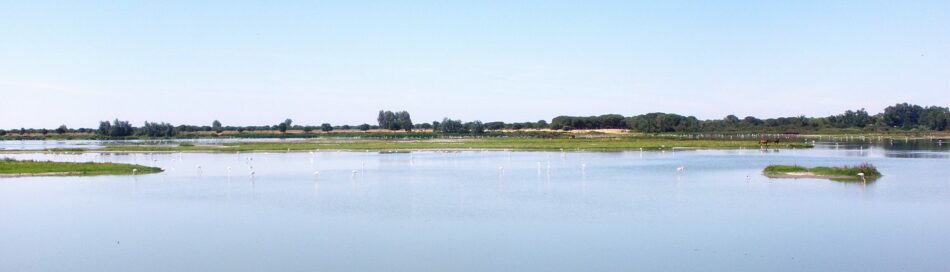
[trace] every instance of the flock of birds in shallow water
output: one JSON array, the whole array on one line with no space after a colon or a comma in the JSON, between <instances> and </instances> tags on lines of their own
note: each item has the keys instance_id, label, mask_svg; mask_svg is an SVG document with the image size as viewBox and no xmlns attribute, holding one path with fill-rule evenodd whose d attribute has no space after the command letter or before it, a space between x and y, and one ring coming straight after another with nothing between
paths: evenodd
<instances>
[{"instance_id":1,"label":"flock of birds in shallow water","mask_svg":"<svg viewBox=\"0 0 950 272\"><path fill-rule=\"evenodd\" d=\"M250 164L253 162L253 157L247 157L245 162L248 168L248 173L251 178L255 178L256 173L254 166ZM587 168L587 163L580 163L581 173L586 174ZM202 165L196 165L196 172L199 176L203 174ZM355 169L351 171L351 177L355 177L362 172L361 170ZM231 177L233 168L230 166L226 166L226 173L228 177ZM683 172L686 170L685 166L681 165L675 168L676 172ZM504 175L505 171L505 166L498 166L499 175ZM160 160L151 158L152 154L147 152L145 155L148 156L150 161L157 162ZM540 174L542 169L542 162L538 161L537 164L538 173ZM320 175L320 171L314 171L312 175L316 180ZM549 174L551 167L551 162L547 161L546 167ZM414 156L410 154L410 164L414 164L415 160ZM183 153L179 152L179 156L178 160L179 162L183 161ZM566 154L562 148L561 153L562 159L566 158ZM132 169L132 175L136 175L139 169ZM361 169L365 169L365 161L361 161ZM311 158L311 163L313 162L314 152L310 151ZM511 152L508 150L508 159L511 160ZM240 156L240 152L237 152L238 156ZM101 156L101 154L96 154L96 156ZM175 162L175 158L170 161ZM750 176L746 176L748 180Z\"/></svg>"},{"instance_id":2,"label":"flock of birds in shallow water","mask_svg":"<svg viewBox=\"0 0 950 272\"><path fill-rule=\"evenodd\" d=\"M257 173L252 165L253 161L253 157L247 157L245 160L248 170L248 174L251 178L255 177ZM355 169L350 171L351 177L355 177L361 173L361 169L365 169L365 161L361 161L360 169ZM196 172L199 176L203 174L203 169L202 165L195 165ZM153 153L145 153L149 161L158 163L160 161L151 157ZM231 177L233 169L231 166L226 166L225 170L228 177ZM580 168L581 172L586 174L587 168L587 163L581 163ZM683 172L686 170L685 166L681 165L675 168L676 172ZM498 166L499 175L504 175L505 171L505 166ZM177 161L180 162L184 161L183 153L179 152ZM537 166L538 173L541 173L542 167L542 162L538 161ZM315 171L311 174L314 178L318 178L320 175L320 171ZM551 162L547 160L546 168L549 173L551 169ZM410 163L411 165L415 163L415 156L410 154ZM560 153L562 159L566 158L566 152L562 149ZM132 169L132 175L137 175L139 169ZM311 158L311 163L313 162L313 158L315 155L314 151L310 151ZM101 159L102 154L95 154L97 161ZM508 151L508 159L511 160L511 151ZM175 162L177 160L172 158L171 162ZM235 153L240 157L240 152ZM176 170L173 166L170 170ZM642 155L642 147L641 149L641 157ZM167 173L163 173L163 175L167 175Z\"/></svg>"}]
</instances>

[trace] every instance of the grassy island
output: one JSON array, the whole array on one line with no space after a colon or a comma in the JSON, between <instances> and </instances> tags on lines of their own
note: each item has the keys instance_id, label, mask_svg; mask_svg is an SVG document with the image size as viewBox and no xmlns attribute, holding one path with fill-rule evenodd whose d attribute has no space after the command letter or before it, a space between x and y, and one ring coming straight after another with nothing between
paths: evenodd
<instances>
[{"instance_id":1,"label":"grassy island","mask_svg":"<svg viewBox=\"0 0 950 272\"><path fill-rule=\"evenodd\" d=\"M82 176L105 175L126 175L155 173L162 172L161 168L129 164L103 163L86 162L82 163L68 162L34 161L30 160L26 161L15 160L7 158L0 160L0 177L39 176Z\"/></svg>"},{"instance_id":2,"label":"grassy island","mask_svg":"<svg viewBox=\"0 0 950 272\"><path fill-rule=\"evenodd\" d=\"M816 167L810 168L794 165L771 165L766 167L763 172L766 176L774 178L823 178L838 181L873 181L882 176L880 172L872 165L867 163L854 166L832 167Z\"/></svg>"}]
</instances>

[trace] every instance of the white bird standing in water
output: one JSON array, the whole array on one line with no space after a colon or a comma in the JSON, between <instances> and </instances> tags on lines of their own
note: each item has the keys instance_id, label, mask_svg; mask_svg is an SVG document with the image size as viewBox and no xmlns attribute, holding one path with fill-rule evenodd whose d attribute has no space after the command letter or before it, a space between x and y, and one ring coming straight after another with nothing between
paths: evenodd
<instances>
[{"instance_id":1,"label":"white bird standing in water","mask_svg":"<svg viewBox=\"0 0 950 272\"><path fill-rule=\"evenodd\" d=\"M685 167L684 166L680 166L675 169L679 172L681 172L685 170Z\"/></svg>"},{"instance_id":2,"label":"white bird standing in water","mask_svg":"<svg viewBox=\"0 0 950 272\"><path fill-rule=\"evenodd\" d=\"M137 173L138 169L132 169L132 174L135 175Z\"/></svg>"}]
</instances>

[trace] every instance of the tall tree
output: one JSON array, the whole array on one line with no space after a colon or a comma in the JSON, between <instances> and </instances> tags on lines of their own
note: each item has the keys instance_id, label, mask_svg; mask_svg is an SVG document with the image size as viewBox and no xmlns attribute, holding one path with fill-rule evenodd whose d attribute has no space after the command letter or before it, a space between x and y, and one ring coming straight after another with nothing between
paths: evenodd
<instances>
[{"instance_id":1,"label":"tall tree","mask_svg":"<svg viewBox=\"0 0 950 272\"><path fill-rule=\"evenodd\" d=\"M410 115L407 111L400 111L395 114L395 123L397 124L398 128L395 129L402 129L410 133L413 128L413 124Z\"/></svg>"},{"instance_id":2,"label":"tall tree","mask_svg":"<svg viewBox=\"0 0 950 272\"><path fill-rule=\"evenodd\" d=\"M212 123L212 128L216 133L220 133L223 131L222 128L222 124L218 120L214 120Z\"/></svg>"}]
</instances>

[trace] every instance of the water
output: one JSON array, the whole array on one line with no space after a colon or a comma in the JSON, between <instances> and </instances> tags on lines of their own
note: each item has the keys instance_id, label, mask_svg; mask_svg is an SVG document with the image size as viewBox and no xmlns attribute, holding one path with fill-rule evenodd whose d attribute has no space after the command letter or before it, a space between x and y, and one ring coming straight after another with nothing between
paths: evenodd
<instances>
[{"instance_id":1,"label":"water","mask_svg":"<svg viewBox=\"0 0 950 272\"><path fill-rule=\"evenodd\" d=\"M0 271L374 271L623 271L632 270L697 271L944 271L950 269L950 158L944 149L898 150L872 146L858 148L822 145L812 150L753 150L591 153L532 152L422 152L387 154L356 152L205 154L56 155L33 153L0 155L22 159L130 162L167 168L163 174L133 176L0 178ZM874 163L885 176L873 183L844 183L817 179L771 180L759 174L763 167L776 162L809 166L865 163Z\"/></svg>"}]
</instances>

